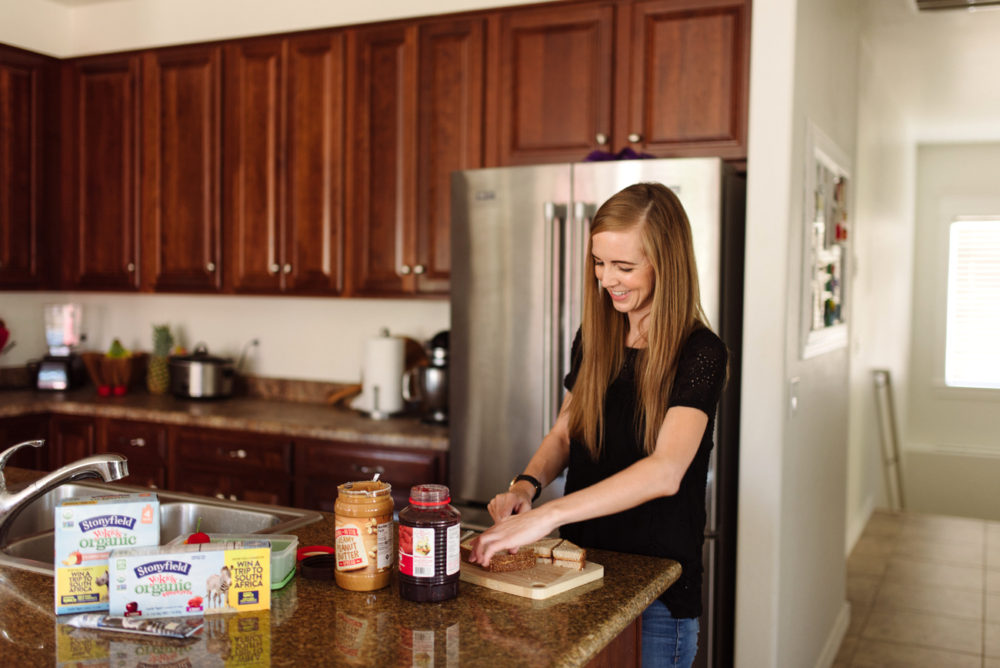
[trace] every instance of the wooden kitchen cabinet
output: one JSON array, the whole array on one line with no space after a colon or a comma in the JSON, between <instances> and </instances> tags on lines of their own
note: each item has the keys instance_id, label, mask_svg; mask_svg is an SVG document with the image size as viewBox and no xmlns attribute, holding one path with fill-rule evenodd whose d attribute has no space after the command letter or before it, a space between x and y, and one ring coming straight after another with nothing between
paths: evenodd
<instances>
[{"instance_id":1,"label":"wooden kitchen cabinet","mask_svg":"<svg viewBox=\"0 0 1000 668\"><path fill-rule=\"evenodd\" d=\"M43 254L46 238L44 225L46 208L44 168L46 161L45 109L53 103L46 95L53 65L48 58L0 45L0 288L37 288L42 286L47 262Z\"/></svg>"},{"instance_id":2,"label":"wooden kitchen cabinet","mask_svg":"<svg viewBox=\"0 0 1000 668\"><path fill-rule=\"evenodd\" d=\"M350 294L362 296L398 296L422 293L447 293L450 267L450 171L482 166L482 130L484 51L482 18L458 21L429 21L386 25L347 30L347 137L346 206L348 225Z\"/></svg>"},{"instance_id":3,"label":"wooden kitchen cabinet","mask_svg":"<svg viewBox=\"0 0 1000 668\"><path fill-rule=\"evenodd\" d=\"M429 483L447 484L447 452L391 447L359 443L334 441L298 440L295 445L295 506L333 512L337 494L337 486L345 482L370 479L377 473L383 481L390 483L396 511L402 510L408 504L409 491L413 485Z\"/></svg>"},{"instance_id":4,"label":"wooden kitchen cabinet","mask_svg":"<svg viewBox=\"0 0 1000 668\"><path fill-rule=\"evenodd\" d=\"M145 291L210 292L221 290L221 128L222 46L197 45L148 51L142 54L142 165L141 214L143 270L142 285Z\"/></svg>"},{"instance_id":5,"label":"wooden kitchen cabinet","mask_svg":"<svg viewBox=\"0 0 1000 668\"><path fill-rule=\"evenodd\" d=\"M619 42L628 51L622 54L621 82L628 87L617 97L619 104L615 133L616 141L626 142L637 150L661 157L711 155L729 159L746 158L746 148L749 60L749 8L746 0L645 0L635 2L628 7L628 18L620 21Z\"/></svg>"},{"instance_id":6,"label":"wooden kitchen cabinet","mask_svg":"<svg viewBox=\"0 0 1000 668\"><path fill-rule=\"evenodd\" d=\"M343 285L343 116L344 112L343 33L325 32L286 39L272 38L239 41L226 46L225 109L225 211L227 287L236 292L269 293L339 294Z\"/></svg>"},{"instance_id":7,"label":"wooden kitchen cabinet","mask_svg":"<svg viewBox=\"0 0 1000 668\"><path fill-rule=\"evenodd\" d=\"M94 454L96 445L97 435L96 421L93 417L62 415L53 415L49 425L48 464L49 469L53 470L69 463Z\"/></svg>"},{"instance_id":8,"label":"wooden kitchen cabinet","mask_svg":"<svg viewBox=\"0 0 1000 668\"><path fill-rule=\"evenodd\" d=\"M181 427L172 430L170 451L171 471L170 489L196 494L221 498L282 505L289 505L291 500L291 469L292 441L284 437L250 432Z\"/></svg>"},{"instance_id":9,"label":"wooden kitchen cabinet","mask_svg":"<svg viewBox=\"0 0 1000 668\"><path fill-rule=\"evenodd\" d=\"M101 419L99 425L97 451L121 454L127 458L128 462L129 475L121 481L123 484L144 486L154 488L166 488L169 460L167 446L167 427L161 424L139 421L111 419Z\"/></svg>"},{"instance_id":10,"label":"wooden kitchen cabinet","mask_svg":"<svg viewBox=\"0 0 1000 668\"><path fill-rule=\"evenodd\" d=\"M487 123L490 149L487 156L487 165L509 165L580 161L595 149L610 150L612 126L614 43L614 6L609 2L568 4L522 10L504 10L495 16L497 38L489 47L497 53L490 61L496 63L496 91L489 99L490 113L496 114L496 123Z\"/></svg>"},{"instance_id":11,"label":"wooden kitchen cabinet","mask_svg":"<svg viewBox=\"0 0 1000 668\"><path fill-rule=\"evenodd\" d=\"M49 440L49 416L45 414L37 414L11 417L0 419L0 452L14 445L31 440ZM48 470L48 465L50 444L46 445L39 448L29 447L22 448L7 461L7 466L41 470Z\"/></svg>"},{"instance_id":12,"label":"wooden kitchen cabinet","mask_svg":"<svg viewBox=\"0 0 1000 668\"><path fill-rule=\"evenodd\" d=\"M140 61L137 55L114 55L73 60L63 69L64 123L66 132L62 147L63 164L64 228L68 239L62 282L68 288L136 291L139 287L140 266L139 247L139 145Z\"/></svg>"}]
</instances>

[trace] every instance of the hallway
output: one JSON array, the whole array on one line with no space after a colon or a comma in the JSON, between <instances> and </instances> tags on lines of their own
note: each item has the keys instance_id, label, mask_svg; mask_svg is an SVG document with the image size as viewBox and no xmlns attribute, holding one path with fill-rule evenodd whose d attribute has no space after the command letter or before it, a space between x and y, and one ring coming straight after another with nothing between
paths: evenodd
<instances>
[{"instance_id":1,"label":"hallway","mask_svg":"<svg viewBox=\"0 0 1000 668\"><path fill-rule=\"evenodd\" d=\"M847 597L851 605L851 622L833 667L898 667L1000 668L1000 523L980 520L882 511L875 511L847 561Z\"/></svg>"}]
</instances>

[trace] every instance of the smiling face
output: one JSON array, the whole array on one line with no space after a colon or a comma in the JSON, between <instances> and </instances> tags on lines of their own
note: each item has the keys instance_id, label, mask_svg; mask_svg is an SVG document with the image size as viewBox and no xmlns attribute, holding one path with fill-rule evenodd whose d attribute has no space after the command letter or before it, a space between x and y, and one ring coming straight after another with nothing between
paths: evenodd
<instances>
[{"instance_id":1,"label":"smiling face","mask_svg":"<svg viewBox=\"0 0 1000 668\"><path fill-rule=\"evenodd\" d=\"M639 225L623 230L609 230L594 234L592 238L592 250L595 274L602 287L608 294L614 307L618 312L627 314L633 329L650 310L655 280L653 268L643 251Z\"/></svg>"}]
</instances>

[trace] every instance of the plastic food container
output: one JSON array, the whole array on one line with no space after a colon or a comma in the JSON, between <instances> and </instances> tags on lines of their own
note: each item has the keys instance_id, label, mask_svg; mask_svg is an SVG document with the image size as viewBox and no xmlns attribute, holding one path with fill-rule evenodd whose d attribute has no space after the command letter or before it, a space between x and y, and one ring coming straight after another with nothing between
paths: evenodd
<instances>
[{"instance_id":1,"label":"plastic food container","mask_svg":"<svg viewBox=\"0 0 1000 668\"><path fill-rule=\"evenodd\" d=\"M249 540L268 540L271 544L271 590L281 589L291 580L295 572L298 543L298 537L293 535L243 534L223 534L212 533L208 534L211 543L219 542ZM167 545L183 544L192 533L185 533L171 540Z\"/></svg>"}]
</instances>

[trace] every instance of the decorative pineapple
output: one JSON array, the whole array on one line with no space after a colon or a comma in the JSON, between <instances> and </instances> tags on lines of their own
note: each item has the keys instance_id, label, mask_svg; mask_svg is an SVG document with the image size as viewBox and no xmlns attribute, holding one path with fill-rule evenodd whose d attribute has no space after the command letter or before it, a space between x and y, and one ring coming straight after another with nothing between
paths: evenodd
<instances>
[{"instance_id":1,"label":"decorative pineapple","mask_svg":"<svg viewBox=\"0 0 1000 668\"><path fill-rule=\"evenodd\" d=\"M147 377L147 389L152 394L165 394L169 387L169 377L168 356L173 345L174 340L167 325L153 325L153 352L148 362Z\"/></svg>"}]
</instances>

